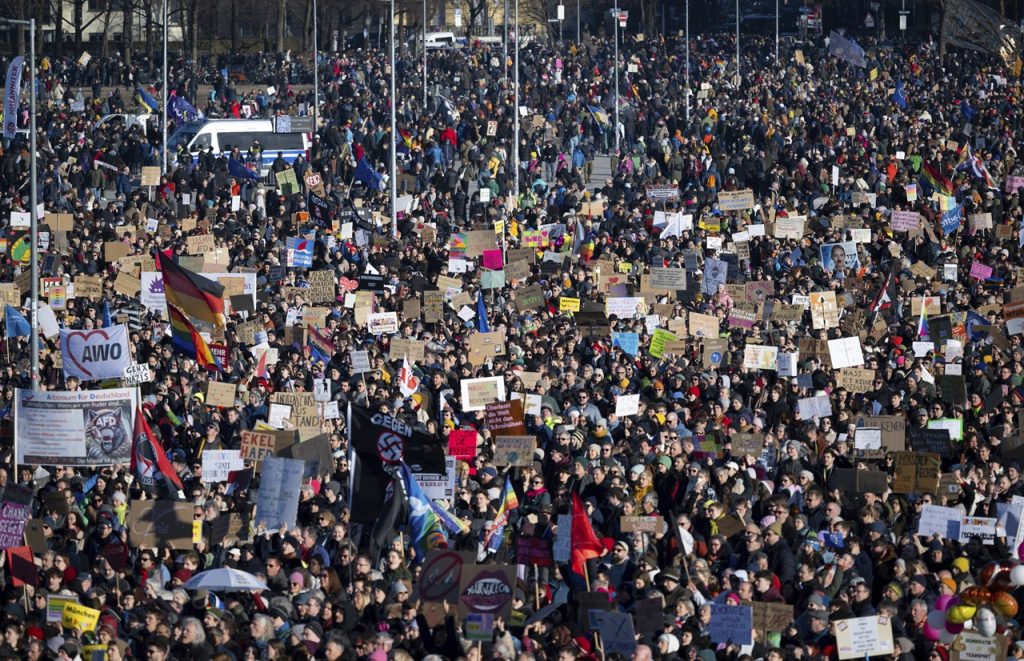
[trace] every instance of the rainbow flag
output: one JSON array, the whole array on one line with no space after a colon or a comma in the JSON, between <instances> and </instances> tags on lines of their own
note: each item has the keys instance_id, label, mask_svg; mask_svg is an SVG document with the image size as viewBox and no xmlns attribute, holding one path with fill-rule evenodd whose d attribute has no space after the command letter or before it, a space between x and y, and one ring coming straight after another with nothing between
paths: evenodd
<instances>
[{"instance_id":1,"label":"rainbow flag","mask_svg":"<svg viewBox=\"0 0 1024 661\"><path fill-rule=\"evenodd\" d=\"M437 513L408 466L402 463L401 470L409 505L409 512L408 525L413 547L418 558L425 558L429 551L448 547L448 540L444 525Z\"/></svg>"},{"instance_id":2,"label":"rainbow flag","mask_svg":"<svg viewBox=\"0 0 1024 661\"><path fill-rule=\"evenodd\" d=\"M471 529L469 525L464 522L435 501L430 501L431 506L443 525L453 534L461 534L468 533Z\"/></svg>"},{"instance_id":3,"label":"rainbow flag","mask_svg":"<svg viewBox=\"0 0 1024 661\"><path fill-rule=\"evenodd\" d=\"M168 301L167 310L170 321L172 337L172 344L176 350L195 359L200 367L210 370L223 371L212 352L209 346L184 313Z\"/></svg>"},{"instance_id":4,"label":"rainbow flag","mask_svg":"<svg viewBox=\"0 0 1024 661\"><path fill-rule=\"evenodd\" d=\"M495 551L499 549L503 541L504 532L511 511L519 507L518 500L510 479L507 475L502 493L501 504L495 518L493 527L485 534L484 545L490 550Z\"/></svg>"},{"instance_id":5,"label":"rainbow flag","mask_svg":"<svg viewBox=\"0 0 1024 661\"><path fill-rule=\"evenodd\" d=\"M310 354L314 360L318 360L326 364L330 363L332 357L336 350L336 346L329 338L326 333L321 332L318 328L308 328L308 338L307 345Z\"/></svg>"},{"instance_id":6,"label":"rainbow flag","mask_svg":"<svg viewBox=\"0 0 1024 661\"><path fill-rule=\"evenodd\" d=\"M225 324L223 293L224 289L223 285L182 267L169 258L162 258L160 262L160 269L163 276L164 290L168 305L176 307L183 313L223 329Z\"/></svg>"},{"instance_id":7,"label":"rainbow flag","mask_svg":"<svg viewBox=\"0 0 1024 661\"><path fill-rule=\"evenodd\" d=\"M924 337L929 335L928 321L927 319L926 304L928 299L926 298L922 304L917 333L919 337Z\"/></svg>"},{"instance_id":8,"label":"rainbow flag","mask_svg":"<svg viewBox=\"0 0 1024 661\"><path fill-rule=\"evenodd\" d=\"M942 175L938 169L930 163L924 163L921 169L921 175L932 188L941 194L948 196L953 196L953 184L949 179Z\"/></svg>"}]
</instances>

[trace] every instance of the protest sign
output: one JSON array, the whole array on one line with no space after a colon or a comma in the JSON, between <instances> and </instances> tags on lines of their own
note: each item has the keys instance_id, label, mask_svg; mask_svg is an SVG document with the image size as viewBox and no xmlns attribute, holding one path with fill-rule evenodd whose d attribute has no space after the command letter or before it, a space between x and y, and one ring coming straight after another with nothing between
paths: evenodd
<instances>
[{"instance_id":1,"label":"protest sign","mask_svg":"<svg viewBox=\"0 0 1024 661\"><path fill-rule=\"evenodd\" d=\"M17 449L17 463L22 464L77 466L102 466L130 463L136 394L136 389L115 388L98 391L77 391L71 392L18 390L15 399L15 432L18 438Z\"/></svg>"},{"instance_id":2,"label":"protest sign","mask_svg":"<svg viewBox=\"0 0 1024 661\"><path fill-rule=\"evenodd\" d=\"M951 646L950 661L1007 661L1007 654L1008 644L1005 635L998 634L991 636L987 636L977 631L966 629L959 633Z\"/></svg>"},{"instance_id":3,"label":"protest sign","mask_svg":"<svg viewBox=\"0 0 1024 661\"><path fill-rule=\"evenodd\" d=\"M426 602L447 602L454 605L459 600L459 589L463 567L473 563L474 558L472 553L447 550L435 550L428 554L423 564L416 587L419 599Z\"/></svg>"},{"instance_id":4,"label":"protest sign","mask_svg":"<svg viewBox=\"0 0 1024 661\"><path fill-rule=\"evenodd\" d=\"M925 504L922 509L917 534L923 537L929 538L934 535L938 535L941 539L959 540L959 531L963 514L961 508L951 507L945 507L932 504Z\"/></svg>"},{"instance_id":5,"label":"protest sign","mask_svg":"<svg viewBox=\"0 0 1024 661\"><path fill-rule=\"evenodd\" d=\"M838 372L837 386L854 393L864 393L872 390L875 373L873 370L853 367L847 367Z\"/></svg>"},{"instance_id":6,"label":"protest sign","mask_svg":"<svg viewBox=\"0 0 1024 661\"><path fill-rule=\"evenodd\" d=\"M546 538L521 535L516 538L516 560L517 564L525 565L544 566L552 566L551 547L552 543L550 539Z\"/></svg>"},{"instance_id":7,"label":"protest sign","mask_svg":"<svg viewBox=\"0 0 1024 661\"><path fill-rule=\"evenodd\" d=\"M970 517L961 517L958 542L962 543L966 543L974 539L980 540L983 545L994 545L995 541L997 517Z\"/></svg>"},{"instance_id":8,"label":"protest sign","mask_svg":"<svg viewBox=\"0 0 1024 661\"><path fill-rule=\"evenodd\" d=\"M510 565L463 565L459 586L459 614L462 618L471 613L481 613L499 617L507 621L511 614L513 591L515 587L515 567Z\"/></svg>"},{"instance_id":9,"label":"protest sign","mask_svg":"<svg viewBox=\"0 0 1024 661\"><path fill-rule=\"evenodd\" d=\"M274 392L269 399L272 404L279 404L291 407L286 419L291 427L299 430L300 439L306 440L320 434L322 421L317 404L314 393L310 392Z\"/></svg>"},{"instance_id":10,"label":"protest sign","mask_svg":"<svg viewBox=\"0 0 1024 661\"><path fill-rule=\"evenodd\" d=\"M240 450L204 450L202 454L202 482L207 483L213 483L227 481L231 472L244 469L244 463L240 457Z\"/></svg>"},{"instance_id":11,"label":"protest sign","mask_svg":"<svg viewBox=\"0 0 1024 661\"><path fill-rule=\"evenodd\" d=\"M209 406L223 408L230 408L235 406L235 397L238 384L226 382L212 381L212 380L207 383L207 390L205 404Z\"/></svg>"},{"instance_id":12,"label":"protest sign","mask_svg":"<svg viewBox=\"0 0 1024 661\"><path fill-rule=\"evenodd\" d=\"M257 518L259 523L272 531L284 525L295 527L300 488L302 484L306 464L302 460L277 457L268 457L264 459L257 500Z\"/></svg>"},{"instance_id":13,"label":"protest sign","mask_svg":"<svg viewBox=\"0 0 1024 661\"><path fill-rule=\"evenodd\" d=\"M712 611L708 634L711 641L715 643L727 644L746 645L752 644L753 620L753 614L751 606L735 605L729 605L712 602L711 607Z\"/></svg>"},{"instance_id":14,"label":"protest sign","mask_svg":"<svg viewBox=\"0 0 1024 661\"><path fill-rule=\"evenodd\" d=\"M893 492L899 493L930 492L937 492L941 467L941 457L936 454L900 451L894 453L895 477Z\"/></svg>"},{"instance_id":15,"label":"protest sign","mask_svg":"<svg viewBox=\"0 0 1024 661\"><path fill-rule=\"evenodd\" d=\"M786 630L793 620L794 606L784 603L762 602L743 602L742 605L751 606L753 615L753 628L761 632L780 632Z\"/></svg>"},{"instance_id":16,"label":"protest sign","mask_svg":"<svg viewBox=\"0 0 1024 661\"><path fill-rule=\"evenodd\" d=\"M476 430L469 430L455 429L448 432L448 454L459 460L471 460L476 456L478 437Z\"/></svg>"},{"instance_id":17,"label":"protest sign","mask_svg":"<svg viewBox=\"0 0 1024 661\"><path fill-rule=\"evenodd\" d=\"M887 473L880 471L835 468L829 477L827 486L830 490L837 489L853 493L868 493L883 494L887 489Z\"/></svg>"},{"instance_id":18,"label":"protest sign","mask_svg":"<svg viewBox=\"0 0 1024 661\"><path fill-rule=\"evenodd\" d=\"M603 647L605 654L619 654L625 656L632 655L637 645L633 617L628 613L616 611L597 612L599 630Z\"/></svg>"},{"instance_id":19,"label":"protest sign","mask_svg":"<svg viewBox=\"0 0 1024 661\"><path fill-rule=\"evenodd\" d=\"M100 614L99 610L84 606L76 602L66 601L63 607L61 622L62 626L73 630L77 629L83 632L91 632L95 630L97 626Z\"/></svg>"},{"instance_id":20,"label":"protest sign","mask_svg":"<svg viewBox=\"0 0 1024 661\"><path fill-rule=\"evenodd\" d=\"M526 466L532 463L536 446L536 440L534 436L518 435L520 436L494 436L494 463L499 466Z\"/></svg>"},{"instance_id":21,"label":"protest sign","mask_svg":"<svg viewBox=\"0 0 1024 661\"><path fill-rule=\"evenodd\" d=\"M735 191L718 191L718 203L720 211L740 211L754 208L755 201L752 189L746 189Z\"/></svg>"},{"instance_id":22,"label":"protest sign","mask_svg":"<svg viewBox=\"0 0 1024 661\"><path fill-rule=\"evenodd\" d=\"M63 617L65 607L66 603L79 604L77 596L69 596L53 594L47 595L46 618L46 623L52 623L61 622Z\"/></svg>"},{"instance_id":23,"label":"protest sign","mask_svg":"<svg viewBox=\"0 0 1024 661\"><path fill-rule=\"evenodd\" d=\"M127 326L120 324L108 327L90 330L60 330L60 344L65 378L76 377L83 381L117 378L121 378L125 369L132 364L131 353L129 348Z\"/></svg>"},{"instance_id":24,"label":"protest sign","mask_svg":"<svg viewBox=\"0 0 1024 661\"><path fill-rule=\"evenodd\" d=\"M244 461L260 461L269 456L273 456L276 451L276 438L272 433L264 431L257 431L243 430L241 435L240 458Z\"/></svg>"},{"instance_id":25,"label":"protest sign","mask_svg":"<svg viewBox=\"0 0 1024 661\"><path fill-rule=\"evenodd\" d=\"M167 546L175 549L192 550L192 526L194 506L190 503L165 501L135 501L129 509L125 524L132 544L141 547Z\"/></svg>"},{"instance_id":26,"label":"protest sign","mask_svg":"<svg viewBox=\"0 0 1024 661\"><path fill-rule=\"evenodd\" d=\"M487 404L506 400L506 389L503 377L482 377L473 379L462 379L460 382L462 411L471 412L485 410Z\"/></svg>"},{"instance_id":27,"label":"protest sign","mask_svg":"<svg viewBox=\"0 0 1024 661\"><path fill-rule=\"evenodd\" d=\"M891 623L885 615L876 615L867 617L853 618L837 621L834 626L839 659L860 659L875 656L893 654L894 644Z\"/></svg>"},{"instance_id":28,"label":"protest sign","mask_svg":"<svg viewBox=\"0 0 1024 661\"><path fill-rule=\"evenodd\" d=\"M620 516L620 529L624 532L644 532L653 534L660 533L664 527L664 519L659 515L651 516Z\"/></svg>"},{"instance_id":29,"label":"protest sign","mask_svg":"<svg viewBox=\"0 0 1024 661\"><path fill-rule=\"evenodd\" d=\"M5 549L22 545L25 540L24 535L26 525L31 515L32 490L11 484L3 489L2 500L0 507L0 549Z\"/></svg>"},{"instance_id":30,"label":"protest sign","mask_svg":"<svg viewBox=\"0 0 1024 661\"><path fill-rule=\"evenodd\" d=\"M616 404L615 413L617 417L623 417L638 414L639 408L640 394L632 395L620 395L616 396Z\"/></svg>"}]
</instances>

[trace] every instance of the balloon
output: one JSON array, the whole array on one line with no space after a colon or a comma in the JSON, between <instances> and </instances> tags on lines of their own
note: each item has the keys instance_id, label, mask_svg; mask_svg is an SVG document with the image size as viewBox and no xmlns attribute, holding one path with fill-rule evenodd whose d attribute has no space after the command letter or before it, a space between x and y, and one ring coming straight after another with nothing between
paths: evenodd
<instances>
[{"instance_id":1,"label":"balloon","mask_svg":"<svg viewBox=\"0 0 1024 661\"><path fill-rule=\"evenodd\" d=\"M936 599L935 604L935 608L940 611L945 612L949 606L951 601L952 601L956 598L951 595L939 595Z\"/></svg>"},{"instance_id":2,"label":"balloon","mask_svg":"<svg viewBox=\"0 0 1024 661\"><path fill-rule=\"evenodd\" d=\"M946 621L959 624L964 623L972 618L977 611L977 607L972 605L960 603L949 608L946 613Z\"/></svg>"},{"instance_id":3,"label":"balloon","mask_svg":"<svg viewBox=\"0 0 1024 661\"><path fill-rule=\"evenodd\" d=\"M930 641L939 641L939 631L932 627L926 622L923 628L923 633L926 639ZM944 631L944 627L941 629Z\"/></svg>"},{"instance_id":4,"label":"balloon","mask_svg":"<svg viewBox=\"0 0 1024 661\"><path fill-rule=\"evenodd\" d=\"M933 629L937 631L943 629L947 622L946 613L939 610L932 610L927 617L927 624Z\"/></svg>"},{"instance_id":5,"label":"balloon","mask_svg":"<svg viewBox=\"0 0 1024 661\"><path fill-rule=\"evenodd\" d=\"M1016 615L1019 609L1017 601L1012 595L1007 592L998 592L993 594L991 605L994 610L1005 617L1012 618Z\"/></svg>"},{"instance_id":6,"label":"balloon","mask_svg":"<svg viewBox=\"0 0 1024 661\"><path fill-rule=\"evenodd\" d=\"M971 586L961 591L960 596L961 601L970 605L979 606L988 604L992 597L992 593L988 588L981 586Z\"/></svg>"},{"instance_id":7,"label":"balloon","mask_svg":"<svg viewBox=\"0 0 1024 661\"><path fill-rule=\"evenodd\" d=\"M993 561L985 565L980 574L979 577L980 584L987 586L993 578L999 567L999 563L997 561Z\"/></svg>"},{"instance_id":8,"label":"balloon","mask_svg":"<svg viewBox=\"0 0 1024 661\"><path fill-rule=\"evenodd\" d=\"M990 579L986 585L993 590L1006 590L1011 587L1011 573L1014 565L1008 561L995 562L996 567Z\"/></svg>"},{"instance_id":9,"label":"balloon","mask_svg":"<svg viewBox=\"0 0 1024 661\"><path fill-rule=\"evenodd\" d=\"M991 636L995 633L997 624L995 615L988 608L980 608L974 621L975 627L983 636Z\"/></svg>"},{"instance_id":10,"label":"balloon","mask_svg":"<svg viewBox=\"0 0 1024 661\"><path fill-rule=\"evenodd\" d=\"M1024 542L1022 542L1018 547L1018 557L1023 563L1024 561Z\"/></svg>"},{"instance_id":11,"label":"balloon","mask_svg":"<svg viewBox=\"0 0 1024 661\"><path fill-rule=\"evenodd\" d=\"M1011 570L1011 577L1010 575L1011 583L1015 586L1024 586L1024 565L1018 565Z\"/></svg>"},{"instance_id":12,"label":"balloon","mask_svg":"<svg viewBox=\"0 0 1024 661\"><path fill-rule=\"evenodd\" d=\"M938 632L939 641L945 645L950 645L955 641L957 634L949 633L945 628Z\"/></svg>"},{"instance_id":13,"label":"balloon","mask_svg":"<svg viewBox=\"0 0 1024 661\"><path fill-rule=\"evenodd\" d=\"M945 627L945 631L953 634L957 634L961 632L965 628L965 624L959 623L946 622Z\"/></svg>"}]
</instances>

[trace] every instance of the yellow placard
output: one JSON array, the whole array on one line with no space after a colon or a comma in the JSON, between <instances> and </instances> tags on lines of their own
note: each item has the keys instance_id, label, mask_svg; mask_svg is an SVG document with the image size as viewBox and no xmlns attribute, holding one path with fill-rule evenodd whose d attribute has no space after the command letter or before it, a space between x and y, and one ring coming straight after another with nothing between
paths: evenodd
<instances>
[{"instance_id":1,"label":"yellow placard","mask_svg":"<svg viewBox=\"0 0 1024 661\"><path fill-rule=\"evenodd\" d=\"M581 302L579 298L567 297L560 297L560 306L559 308L560 312L580 312Z\"/></svg>"},{"instance_id":2,"label":"yellow placard","mask_svg":"<svg viewBox=\"0 0 1024 661\"><path fill-rule=\"evenodd\" d=\"M87 607L80 604L69 602L65 602L61 623L63 627L71 629L78 629L83 632L91 632L96 629L100 612L99 610Z\"/></svg>"},{"instance_id":3,"label":"yellow placard","mask_svg":"<svg viewBox=\"0 0 1024 661\"><path fill-rule=\"evenodd\" d=\"M192 526L192 538L193 544L199 544L203 542L202 535L202 520L194 520Z\"/></svg>"}]
</instances>

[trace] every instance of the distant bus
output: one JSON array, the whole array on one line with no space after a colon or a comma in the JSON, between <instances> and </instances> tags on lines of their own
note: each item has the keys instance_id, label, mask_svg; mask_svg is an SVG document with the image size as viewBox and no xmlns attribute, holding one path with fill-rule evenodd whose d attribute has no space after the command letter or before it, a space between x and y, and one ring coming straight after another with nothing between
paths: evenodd
<instances>
[{"instance_id":1,"label":"distant bus","mask_svg":"<svg viewBox=\"0 0 1024 661\"><path fill-rule=\"evenodd\" d=\"M311 134L302 132L280 133L274 132L274 122L269 119L214 119L188 123L179 128L168 141L168 148L171 153L176 153L180 145L184 145L194 158L200 151L212 146L215 155L227 154L236 146L244 155L257 140L263 149L260 174L265 177L279 152L287 163L291 164L301 155L308 160L311 143Z\"/></svg>"}]
</instances>

